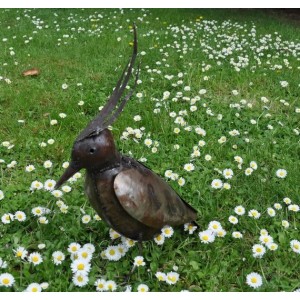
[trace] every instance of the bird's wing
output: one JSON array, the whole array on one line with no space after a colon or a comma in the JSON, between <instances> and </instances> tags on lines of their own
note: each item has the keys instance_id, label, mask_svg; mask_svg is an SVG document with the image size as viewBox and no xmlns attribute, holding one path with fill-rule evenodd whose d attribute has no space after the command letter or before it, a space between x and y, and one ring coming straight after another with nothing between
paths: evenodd
<instances>
[{"instance_id":1,"label":"bird's wing","mask_svg":"<svg viewBox=\"0 0 300 300\"><path fill-rule=\"evenodd\" d=\"M114 189L117 197L120 203L127 213L142 223L150 227L157 228L161 228L165 225L175 226L194 221L197 217L196 210L182 200L170 186L157 175L150 170L140 165L139 169L134 167L120 172L116 177L114 181Z\"/></svg>"}]
</instances>

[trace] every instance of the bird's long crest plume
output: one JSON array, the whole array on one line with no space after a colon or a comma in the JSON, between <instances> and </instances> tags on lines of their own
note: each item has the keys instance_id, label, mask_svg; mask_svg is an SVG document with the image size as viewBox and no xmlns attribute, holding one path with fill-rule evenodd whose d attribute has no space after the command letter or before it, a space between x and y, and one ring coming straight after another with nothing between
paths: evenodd
<instances>
[{"instance_id":1,"label":"bird's long crest plume","mask_svg":"<svg viewBox=\"0 0 300 300\"><path fill-rule=\"evenodd\" d=\"M79 141L89 136L97 135L100 132L105 128L110 125L116 120L118 116L122 111L125 105L132 95L137 84L138 77L139 73L139 67L136 76L134 86L124 98L119 102L132 74L132 70L137 56L137 36L136 27L134 23L133 27L134 37L133 53L131 58L124 69L121 76L118 81L114 90L112 94L103 108L97 117L90 122L87 126L79 135L75 141Z\"/></svg>"}]
</instances>

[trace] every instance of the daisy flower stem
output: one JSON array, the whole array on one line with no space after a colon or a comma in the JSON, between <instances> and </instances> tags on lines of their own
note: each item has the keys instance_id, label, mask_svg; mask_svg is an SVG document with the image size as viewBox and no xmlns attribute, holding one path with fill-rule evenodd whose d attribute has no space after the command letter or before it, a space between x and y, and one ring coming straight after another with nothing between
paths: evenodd
<instances>
[{"instance_id":1,"label":"daisy flower stem","mask_svg":"<svg viewBox=\"0 0 300 300\"><path fill-rule=\"evenodd\" d=\"M263 276L265 280L266 281L267 281L262 267L261 261L259 261L259 265Z\"/></svg>"}]
</instances>

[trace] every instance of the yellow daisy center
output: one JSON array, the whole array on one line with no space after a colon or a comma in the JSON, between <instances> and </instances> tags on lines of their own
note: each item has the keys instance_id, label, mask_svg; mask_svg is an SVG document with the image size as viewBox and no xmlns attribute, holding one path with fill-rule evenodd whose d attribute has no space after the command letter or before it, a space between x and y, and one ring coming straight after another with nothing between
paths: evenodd
<instances>
[{"instance_id":1,"label":"yellow daisy center","mask_svg":"<svg viewBox=\"0 0 300 300\"><path fill-rule=\"evenodd\" d=\"M208 241L209 239L210 238L206 235L202 237L203 240Z\"/></svg>"},{"instance_id":2,"label":"yellow daisy center","mask_svg":"<svg viewBox=\"0 0 300 300\"><path fill-rule=\"evenodd\" d=\"M17 257L21 257L22 256L22 252L20 251L19 250L16 254Z\"/></svg>"},{"instance_id":3,"label":"yellow daisy center","mask_svg":"<svg viewBox=\"0 0 300 300\"><path fill-rule=\"evenodd\" d=\"M87 258L88 257L88 253L87 252L83 252L82 255L83 258Z\"/></svg>"},{"instance_id":4,"label":"yellow daisy center","mask_svg":"<svg viewBox=\"0 0 300 300\"><path fill-rule=\"evenodd\" d=\"M79 265L78 263L77 269L80 270L84 270L84 265L85 264L81 263Z\"/></svg>"},{"instance_id":5,"label":"yellow daisy center","mask_svg":"<svg viewBox=\"0 0 300 300\"><path fill-rule=\"evenodd\" d=\"M170 229L165 229L164 233L165 231L165 234L170 234Z\"/></svg>"},{"instance_id":6,"label":"yellow daisy center","mask_svg":"<svg viewBox=\"0 0 300 300\"><path fill-rule=\"evenodd\" d=\"M109 254L111 255L115 255L115 250L111 249L110 251L109 249Z\"/></svg>"},{"instance_id":7,"label":"yellow daisy center","mask_svg":"<svg viewBox=\"0 0 300 300\"><path fill-rule=\"evenodd\" d=\"M32 257L32 259L33 262L38 262L39 260L40 259L36 256Z\"/></svg>"},{"instance_id":8,"label":"yellow daisy center","mask_svg":"<svg viewBox=\"0 0 300 300\"><path fill-rule=\"evenodd\" d=\"M253 277L252 279L251 277L251 283L257 283L257 278Z\"/></svg>"},{"instance_id":9,"label":"yellow daisy center","mask_svg":"<svg viewBox=\"0 0 300 300\"><path fill-rule=\"evenodd\" d=\"M102 288L101 289L104 287L103 283L99 283L98 286L98 288Z\"/></svg>"},{"instance_id":10,"label":"yellow daisy center","mask_svg":"<svg viewBox=\"0 0 300 300\"><path fill-rule=\"evenodd\" d=\"M162 239L161 235L160 235L155 238L159 241Z\"/></svg>"},{"instance_id":11,"label":"yellow daisy center","mask_svg":"<svg viewBox=\"0 0 300 300\"><path fill-rule=\"evenodd\" d=\"M294 248L298 250L299 248L300 250L300 247L297 243L296 245L295 243Z\"/></svg>"},{"instance_id":12,"label":"yellow daisy center","mask_svg":"<svg viewBox=\"0 0 300 300\"><path fill-rule=\"evenodd\" d=\"M57 260L62 260L62 255L58 255L60 256L57 256Z\"/></svg>"},{"instance_id":13,"label":"yellow daisy center","mask_svg":"<svg viewBox=\"0 0 300 300\"><path fill-rule=\"evenodd\" d=\"M262 252L262 249L261 248L257 248L256 251L257 252Z\"/></svg>"},{"instance_id":14,"label":"yellow daisy center","mask_svg":"<svg viewBox=\"0 0 300 300\"><path fill-rule=\"evenodd\" d=\"M71 249L73 252L77 251L77 247L76 246L72 246Z\"/></svg>"},{"instance_id":15,"label":"yellow daisy center","mask_svg":"<svg viewBox=\"0 0 300 300\"><path fill-rule=\"evenodd\" d=\"M217 223L216 225L215 223L212 227L215 229L219 228L218 227Z\"/></svg>"},{"instance_id":16,"label":"yellow daisy center","mask_svg":"<svg viewBox=\"0 0 300 300\"><path fill-rule=\"evenodd\" d=\"M109 284L108 286L108 290L109 288L110 290L113 288L112 284Z\"/></svg>"},{"instance_id":17,"label":"yellow daisy center","mask_svg":"<svg viewBox=\"0 0 300 300\"><path fill-rule=\"evenodd\" d=\"M40 214L38 213L41 213L41 211L42 210L38 209L37 208L36 213Z\"/></svg>"},{"instance_id":18,"label":"yellow daisy center","mask_svg":"<svg viewBox=\"0 0 300 300\"><path fill-rule=\"evenodd\" d=\"M32 292L37 292L38 291L37 287L33 287L32 290Z\"/></svg>"},{"instance_id":19,"label":"yellow daisy center","mask_svg":"<svg viewBox=\"0 0 300 300\"><path fill-rule=\"evenodd\" d=\"M4 278L2 281L2 282L4 285L8 285L10 282L11 281L7 278Z\"/></svg>"},{"instance_id":20,"label":"yellow daisy center","mask_svg":"<svg viewBox=\"0 0 300 300\"><path fill-rule=\"evenodd\" d=\"M83 277L82 276L78 276L77 279L80 283L81 282L83 281Z\"/></svg>"},{"instance_id":21,"label":"yellow daisy center","mask_svg":"<svg viewBox=\"0 0 300 300\"><path fill-rule=\"evenodd\" d=\"M145 292L145 288L143 286L140 290L140 292Z\"/></svg>"}]
</instances>

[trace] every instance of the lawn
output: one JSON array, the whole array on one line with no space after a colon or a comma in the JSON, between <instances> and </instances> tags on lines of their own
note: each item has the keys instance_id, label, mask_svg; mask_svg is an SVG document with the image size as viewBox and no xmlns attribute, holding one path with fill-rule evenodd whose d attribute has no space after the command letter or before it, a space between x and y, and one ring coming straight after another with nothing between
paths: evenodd
<instances>
[{"instance_id":1,"label":"lawn","mask_svg":"<svg viewBox=\"0 0 300 300\"><path fill-rule=\"evenodd\" d=\"M0 292L15 291L94 291L98 290L135 291L293 291L299 289L300 247L299 218L300 96L300 26L257 10L197 9L0 9L0 16L0 232ZM189 232L181 228L174 228L174 234L163 234L163 244L155 240L143 243L143 265L137 267L127 286L123 284L125 275L130 271L139 253L137 245L123 237L114 240L118 257L110 257L109 248L116 235L96 214L84 193L84 169L57 191L53 192L53 187L67 165L75 138L106 102L132 52L132 23L137 25L139 54L138 59L141 63L140 81L134 94L111 129L120 152L142 162L162 177L190 204L197 209L199 229ZM82 257L86 273L75 273L78 256ZM37 76L23 76L22 71L37 67L41 73Z\"/></svg>"}]
</instances>

